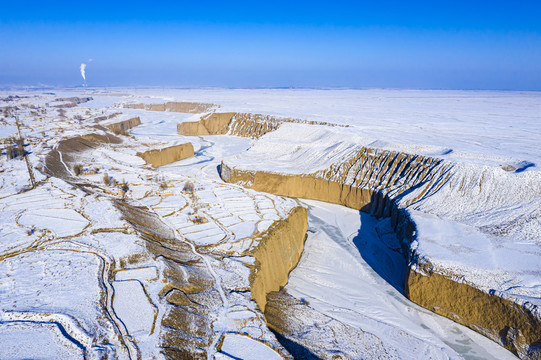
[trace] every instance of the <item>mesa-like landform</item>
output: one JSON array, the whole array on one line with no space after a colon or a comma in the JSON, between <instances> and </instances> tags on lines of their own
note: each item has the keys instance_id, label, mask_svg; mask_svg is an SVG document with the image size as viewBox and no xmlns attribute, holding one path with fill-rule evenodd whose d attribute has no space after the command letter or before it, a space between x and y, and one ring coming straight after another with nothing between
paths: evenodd
<instances>
[{"instance_id":1,"label":"mesa-like landform","mask_svg":"<svg viewBox=\"0 0 541 360\"><path fill-rule=\"evenodd\" d=\"M380 91L220 90L124 90L115 95L98 89L84 93L78 90L9 92L0 100L0 135L4 144L1 163L0 206L0 267L5 275L0 285L0 358L121 358L140 359L405 358L508 358L541 359L541 174L538 170L541 93L497 93Z\"/></svg>"}]
</instances>

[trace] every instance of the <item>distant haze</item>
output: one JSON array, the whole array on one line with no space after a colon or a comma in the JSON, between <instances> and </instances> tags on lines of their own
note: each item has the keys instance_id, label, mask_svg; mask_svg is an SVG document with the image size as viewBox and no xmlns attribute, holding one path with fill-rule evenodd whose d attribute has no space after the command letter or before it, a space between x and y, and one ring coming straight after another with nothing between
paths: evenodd
<instances>
[{"instance_id":1,"label":"distant haze","mask_svg":"<svg viewBox=\"0 0 541 360\"><path fill-rule=\"evenodd\" d=\"M142 1L120 2L56 2L12 1L2 5L0 16L0 86L27 85L79 86L83 83L80 66L90 58L95 59L86 72L88 86L116 86L323 87L541 90L541 1L504 2L500 1L382 1L378 2L348 1L319 2L287 1L259 2L219 1L191 2Z\"/></svg>"}]
</instances>

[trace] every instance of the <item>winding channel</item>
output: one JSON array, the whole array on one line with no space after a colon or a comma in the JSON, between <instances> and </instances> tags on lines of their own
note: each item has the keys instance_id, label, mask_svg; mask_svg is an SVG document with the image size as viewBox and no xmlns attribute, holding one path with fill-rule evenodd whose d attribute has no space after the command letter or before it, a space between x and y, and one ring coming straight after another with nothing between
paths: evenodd
<instances>
[{"instance_id":1,"label":"winding channel","mask_svg":"<svg viewBox=\"0 0 541 360\"><path fill-rule=\"evenodd\" d=\"M374 333L385 343L398 349L401 357L415 359L418 355L395 335L405 331L414 341L428 344L435 347L447 346L465 359L517 359L514 355L492 341L465 327L417 306L402 295L401 290L403 279L400 269L403 258L393 245L391 236L385 232L385 224L367 214L338 205L302 200L308 209L309 229L304 251L298 266L291 272L286 291L299 299L309 300L311 307L322 313L349 325ZM236 155L247 149L252 144L249 139L224 136L213 136L212 141L207 137L193 138L194 147L199 146L193 158L162 166L160 172L179 171L187 175L219 180L218 167L224 157ZM133 135L149 135L143 131L144 122ZM219 280L209 268L216 281L216 286L220 288ZM172 128L165 136L173 136ZM382 242L382 232L383 238L390 241ZM151 119L150 128L154 125ZM345 266L337 266L338 262Z\"/></svg>"},{"instance_id":2,"label":"winding channel","mask_svg":"<svg viewBox=\"0 0 541 360\"><path fill-rule=\"evenodd\" d=\"M447 346L465 359L517 359L514 355L495 343L472 330L422 308L405 298L400 291L403 284L402 275L398 269L402 268L403 257L390 242L382 243L378 232L385 231L385 224L381 224L375 217L342 206L309 200L301 200L308 209L309 229L304 251L298 266L291 272L286 291L295 297L309 300L312 308L340 321L378 335L384 343L397 347L404 347L403 343L389 338L389 334L405 331L420 342L426 342L435 347ZM206 169L216 169L223 157L235 155L225 143L238 140L237 152L243 151L248 143L246 139L214 136L210 145L206 144L196 153L196 157L202 156L212 159L198 163L188 159L164 166L170 170L177 168L217 180L220 175ZM414 359L416 355L409 349L402 348L401 357ZM350 262L346 267L350 272L344 273L344 267L335 265L338 260ZM333 256L328 255L331 248ZM389 239L389 233L384 238Z\"/></svg>"}]
</instances>

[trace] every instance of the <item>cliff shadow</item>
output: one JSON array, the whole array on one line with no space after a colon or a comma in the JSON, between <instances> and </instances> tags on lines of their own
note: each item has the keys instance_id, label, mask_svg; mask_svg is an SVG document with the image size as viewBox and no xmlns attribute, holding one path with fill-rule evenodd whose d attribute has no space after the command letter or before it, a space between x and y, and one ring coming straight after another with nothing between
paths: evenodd
<instances>
[{"instance_id":1,"label":"cliff shadow","mask_svg":"<svg viewBox=\"0 0 541 360\"><path fill-rule=\"evenodd\" d=\"M276 331L271 329L280 344L292 355L295 360L319 360L322 359L311 352L311 351L302 345L294 341L287 338Z\"/></svg>"},{"instance_id":2,"label":"cliff shadow","mask_svg":"<svg viewBox=\"0 0 541 360\"><path fill-rule=\"evenodd\" d=\"M402 294L404 292L405 280L407 269L407 254L404 248L404 243L400 239L396 231L390 216L384 217L375 215L375 207L371 206L372 211L368 212L360 211L359 215L361 219L361 226L357 233L352 239L360 254L364 261L382 278Z\"/></svg>"}]
</instances>

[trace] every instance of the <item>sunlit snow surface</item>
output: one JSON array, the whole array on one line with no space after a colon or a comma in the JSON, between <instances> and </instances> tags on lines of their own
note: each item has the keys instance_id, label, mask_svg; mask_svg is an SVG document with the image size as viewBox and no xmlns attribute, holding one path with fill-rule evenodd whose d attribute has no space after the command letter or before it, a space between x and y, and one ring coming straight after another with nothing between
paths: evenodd
<instances>
[{"instance_id":1,"label":"sunlit snow surface","mask_svg":"<svg viewBox=\"0 0 541 360\"><path fill-rule=\"evenodd\" d=\"M133 99L106 97L96 100L95 106L108 105L120 100L149 103L167 100L206 102L220 105L219 111L250 112L343 124L354 126L363 137L377 139L380 145L393 143L417 147L418 151L451 158L465 157L471 160L518 160L541 164L541 153L539 149L541 101L541 92L461 91L393 90L289 90L271 89L251 90L235 89L231 90L213 89L156 89L150 90L115 89L114 92L134 94Z\"/></svg>"},{"instance_id":2,"label":"sunlit snow surface","mask_svg":"<svg viewBox=\"0 0 541 360\"><path fill-rule=\"evenodd\" d=\"M396 250L398 241L392 232L388 219L378 220L371 216L341 206L314 201L304 200L310 210L308 236L304 254L297 268L292 271L286 290L291 294L308 302L311 307L339 321L362 329L379 337L384 345L397 349L398 356L404 359L435 358L442 359L459 357L455 352L467 358L483 358L512 359L513 355L473 331L434 314L406 300L400 292L404 277L399 270L404 268L404 259ZM381 244L381 237L389 239L387 244Z\"/></svg>"},{"instance_id":3,"label":"sunlit snow surface","mask_svg":"<svg viewBox=\"0 0 541 360\"><path fill-rule=\"evenodd\" d=\"M115 108L114 104L124 102L161 103L172 100L205 102L220 105L219 111L251 112L351 125L340 136L360 137L373 146L395 148L465 163L495 166L530 164L524 172L538 172L541 161L539 142L541 135L541 93L369 90L328 90L114 89L114 93L125 93L129 96L94 96L94 100L78 106L82 115L87 108L96 115L105 108L111 113L120 111L126 116L140 116L142 124L129 132L138 140L132 149L96 149L86 158L86 162L100 164L114 177L123 177L132 185L130 192L133 197L162 216L184 236L195 244L205 245L224 239L223 230L204 223L198 232L190 231L188 211L178 211L185 200L177 194L188 177L207 184L219 180L217 168L223 158L242 153L254 144L254 140L231 137L184 137L176 134L177 122L198 120L200 115L156 112ZM138 342L143 358L162 358L155 350L159 334L153 330L164 314L158 299L161 265L147 261L134 268L116 272L112 279L104 275L119 264L114 261L144 251L139 240L128 228L117 210L55 178L31 191L21 192L28 184L24 161L5 161L2 157L0 179L0 241L2 274L8 275L0 284L0 358L74 358L82 356L81 347L97 349L90 357L100 358L100 350L92 344L92 338L107 339L106 347L121 349L109 354L118 358L134 357L135 351L127 352L120 337ZM402 266L389 250L393 242L388 226L358 212L338 206L306 201L309 211L309 229L305 252L285 289L292 295L308 300L312 308L344 323L374 334L402 358L514 358L507 351L472 331L420 308L405 299L399 292L400 283L395 277ZM234 196L245 197L241 190L228 201L222 188L218 186L210 191L203 189L197 193L204 204L223 204L207 211L240 238L265 229L284 214L284 209L276 211L265 197L250 197L265 210L259 215L236 206ZM159 199L146 196L153 188L142 181L149 169L130 175L130 169L144 166L144 162L134 155L143 144L174 144L188 141L194 143L195 157L161 167L157 172L160 177L177 181L171 195ZM41 139L32 144L31 162L38 165L59 140L89 132L75 122L50 115L45 122L27 119L22 133ZM215 358L271 358L277 354L271 347L244 336L228 334ZM239 323L254 317L252 310L228 313L223 324ZM0 137L5 138L16 135L17 129L10 123L0 123ZM388 234L388 243L383 245L374 241L376 231ZM83 96L82 91L56 91L56 96ZM419 214L420 231L430 232L431 221L424 222ZM52 100L53 95L30 100L41 106ZM234 241L223 241L221 249L234 250L237 245ZM440 251L437 244L424 243L429 252ZM92 181L101 181L102 174L85 176ZM540 284L536 274L532 279L532 289ZM218 270L218 274L227 285L226 273ZM36 171L38 181L46 177ZM290 134L292 139L303 134Z\"/></svg>"}]
</instances>

